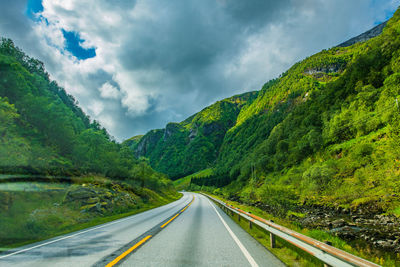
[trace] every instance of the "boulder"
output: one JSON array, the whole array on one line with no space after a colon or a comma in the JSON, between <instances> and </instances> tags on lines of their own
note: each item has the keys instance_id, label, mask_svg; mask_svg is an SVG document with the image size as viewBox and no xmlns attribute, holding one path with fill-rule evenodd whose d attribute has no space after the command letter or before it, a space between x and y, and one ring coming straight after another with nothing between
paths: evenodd
<instances>
[{"instance_id":1,"label":"boulder","mask_svg":"<svg viewBox=\"0 0 400 267\"><path fill-rule=\"evenodd\" d=\"M72 187L67 193L64 202L81 201L85 199L89 199L97 196L97 195L96 191L90 188L86 187Z\"/></svg>"},{"instance_id":2,"label":"boulder","mask_svg":"<svg viewBox=\"0 0 400 267\"><path fill-rule=\"evenodd\" d=\"M333 228L337 228L342 227L347 225L346 221L343 219L340 219L336 220L332 222L332 226Z\"/></svg>"}]
</instances>

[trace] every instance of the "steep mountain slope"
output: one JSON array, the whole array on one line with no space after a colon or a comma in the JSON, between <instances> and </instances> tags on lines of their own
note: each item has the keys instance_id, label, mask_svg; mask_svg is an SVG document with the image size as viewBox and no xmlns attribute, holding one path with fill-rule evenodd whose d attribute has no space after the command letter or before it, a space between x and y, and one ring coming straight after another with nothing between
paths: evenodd
<instances>
[{"instance_id":1,"label":"steep mountain slope","mask_svg":"<svg viewBox=\"0 0 400 267\"><path fill-rule=\"evenodd\" d=\"M345 47L350 46L354 44L359 42L363 42L375 37L382 33L383 30L387 23L387 21L386 21L363 33L344 42L338 45L340 47Z\"/></svg>"},{"instance_id":2,"label":"steep mountain slope","mask_svg":"<svg viewBox=\"0 0 400 267\"><path fill-rule=\"evenodd\" d=\"M398 10L387 23L381 34L366 41L322 51L296 64L277 79L267 83L259 93L257 99L240 111L235 126L228 130L223 140L217 160L212 168L175 181L176 186L193 190L207 190L233 200L261 208L269 213L307 229L321 229L348 241L360 248L365 246L368 254L374 253L379 257L385 253L391 253L387 258L400 260L394 253L400 252L400 217L400 108L398 102L400 98L400 11Z\"/></svg>"},{"instance_id":3,"label":"steep mountain slope","mask_svg":"<svg viewBox=\"0 0 400 267\"><path fill-rule=\"evenodd\" d=\"M113 141L106 131L96 121L91 122L88 116L77 106L76 101L54 82L50 80L41 62L31 58L15 47L11 40L2 38L0 45L0 174L20 174L81 175L91 173L111 178L136 180L143 185L143 179L152 180L149 184L163 186L170 184L164 176L153 171L146 163L136 160L128 148Z\"/></svg>"},{"instance_id":4,"label":"steep mountain slope","mask_svg":"<svg viewBox=\"0 0 400 267\"><path fill-rule=\"evenodd\" d=\"M226 131L215 162L211 164L212 170L207 172L207 176L191 175L191 188L198 189L196 185L211 189L228 185L216 191L249 203L262 203L273 206L275 212L284 215L291 209L296 209L303 204L337 206L354 209L364 209L377 213L381 212L398 213L400 205L398 181L399 175L399 109L397 100L400 96L400 14L398 10L386 24L381 34L371 39L366 38L356 39L361 41L350 46L336 47L322 51L294 65L277 79L269 81L258 94L256 99L241 108L233 126ZM173 169L177 166L190 165L190 161L181 157L168 167ZM170 158L154 157L150 160L153 166L160 166ZM179 155L183 153L185 146L174 143L169 146L175 148L174 153ZM157 130L150 134L157 140L163 137L163 131ZM204 157L201 149L193 157ZM149 146L146 154L151 154L154 147ZM375 35L380 31L373 30Z\"/></svg>"},{"instance_id":5,"label":"steep mountain slope","mask_svg":"<svg viewBox=\"0 0 400 267\"><path fill-rule=\"evenodd\" d=\"M158 171L168 174L172 178L176 178L184 176L208 167L213 165L218 155L221 144L226 132L234 125L239 112L253 101L257 96L257 92L251 92L234 96L217 102L179 123L168 123L165 129L152 130L138 140L138 138L131 138L124 143L133 148L137 157L143 156L149 158L151 166Z\"/></svg>"},{"instance_id":6,"label":"steep mountain slope","mask_svg":"<svg viewBox=\"0 0 400 267\"><path fill-rule=\"evenodd\" d=\"M113 220L170 202L180 197L171 182L165 175L156 172L144 161L137 160L132 154L130 149L115 142L97 122L91 122L88 116L77 106L76 101L54 82L50 80L44 69L43 63L29 57L16 47L11 40L1 38L0 45L0 213L0 248L19 245L23 242L32 242Z\"/></svg>"},{"instance_id":7,"label":"steep mountain slope","mask_svg":"<svg viewBox=\"0 0 400 267\"><path fill-rule=\"evenodd\" d=\"M357 43L349 47L336 47L316 54L296 64L278 79L267 84L261 91L257 99L239 114L236 125L228 131L224 139L214 170L215 175L206 179L191 180L197 184L217 185L220 178L235 182L225 189L227 194L233 194L246 201L272 204L283 212L301 203L315 203L331 205L340 205L355 208L365 205L376 211L394 211L400 203L396 197L400 192L396 182L399 177L399 112L397 101L399 95L400 15L398 10L387 24L381 35L362 43Z\"/></svg>"}]
</instances>

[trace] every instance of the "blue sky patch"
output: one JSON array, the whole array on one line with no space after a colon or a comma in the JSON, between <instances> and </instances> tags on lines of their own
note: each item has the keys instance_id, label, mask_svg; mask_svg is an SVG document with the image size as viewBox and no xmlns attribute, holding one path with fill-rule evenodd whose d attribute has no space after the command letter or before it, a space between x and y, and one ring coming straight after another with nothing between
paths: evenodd
<instances>
[{"instance_id":1,"label":"blue sky patch","mask_svg":"<svg viewBox=\"0 0 400 267\"><path fill-rule=\"evenodd\" d=\"M43 11L43 9L42 0L28 0L26 9L25 14L30 18L34 20L36 20L35 14Z\"/></svg>"},{"instance_id":2,"label":"blue sky patch","mask_svg":"<svg viewBox=\"0 0 400 267\"><path fill-rule=\"evenodd\" d=\"M79 33L74 32L70 32L63 30L62 30L64 37L66 40L66 45L65 49L72 53L76 58L84 60L85 59L91 58L96 56L96 53L95 48L91 48L87 49L81 47L80 42L81 44L84 40L80 39Z\"/></svg>"}]
</instances>

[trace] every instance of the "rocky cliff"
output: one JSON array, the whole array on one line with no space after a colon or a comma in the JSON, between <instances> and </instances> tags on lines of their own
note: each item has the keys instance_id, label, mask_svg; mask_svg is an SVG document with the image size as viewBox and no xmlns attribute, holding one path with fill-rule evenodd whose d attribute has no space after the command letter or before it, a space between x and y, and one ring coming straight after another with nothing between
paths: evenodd
<instances>
[{"instance_id":1,"label":"rocky cliff","mask_svg":"<svg viewBox=\"0 0 400 267\"><path fill-rule=\"evenodd\" d=\"M135 137L123 142L133 149L136 157L148 157L151 165L157 170L167 174L172 178L178 178L195 172L208 167L213 164L218 155L221 144L226 132L235 125L237 117L241 109L251 103L257 96L257 92L251 92L234 96L217 102L179 123L168 123L164 129L160 129L152 130L140 138Z\"/></svg>"},{"instance_id":2,"label":"rocky cliff","mask_svg":"<svg viewBox=\"0 0 400 267\"><path fill-rule=\"evenodd\" d=\"M338 47L347 47L352 45L356 43L363 42L375 37L381 34L383 30L387 23L387 21L386 21L363 33L344 42L338 45Z\"/></svg>"}]
</instances>

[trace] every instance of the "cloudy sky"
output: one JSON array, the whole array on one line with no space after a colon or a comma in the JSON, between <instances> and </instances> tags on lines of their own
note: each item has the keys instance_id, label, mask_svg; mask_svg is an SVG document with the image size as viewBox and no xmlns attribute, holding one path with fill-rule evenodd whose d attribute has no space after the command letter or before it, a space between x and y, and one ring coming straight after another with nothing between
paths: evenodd
<instances>
[{"instance_id":1,"label":"cloudy sky","mask_svg":"<svg viewBox=\"0 0 400 267\"><path fill-rule=\"evenodd\" d=\"M260 89L263 83L287 70L293 63L325 48L329 48L367 30L390 17L399 4L398 0L197 0L0 0L0 36L11 38L21 48L30 55L44 62L51 78L55 80L79 101L80 106L93 118L99 121L118 141L157 128L163 128L168 121L180 121L216 101L234 94Z\"/></svg>"}]
</instances>

